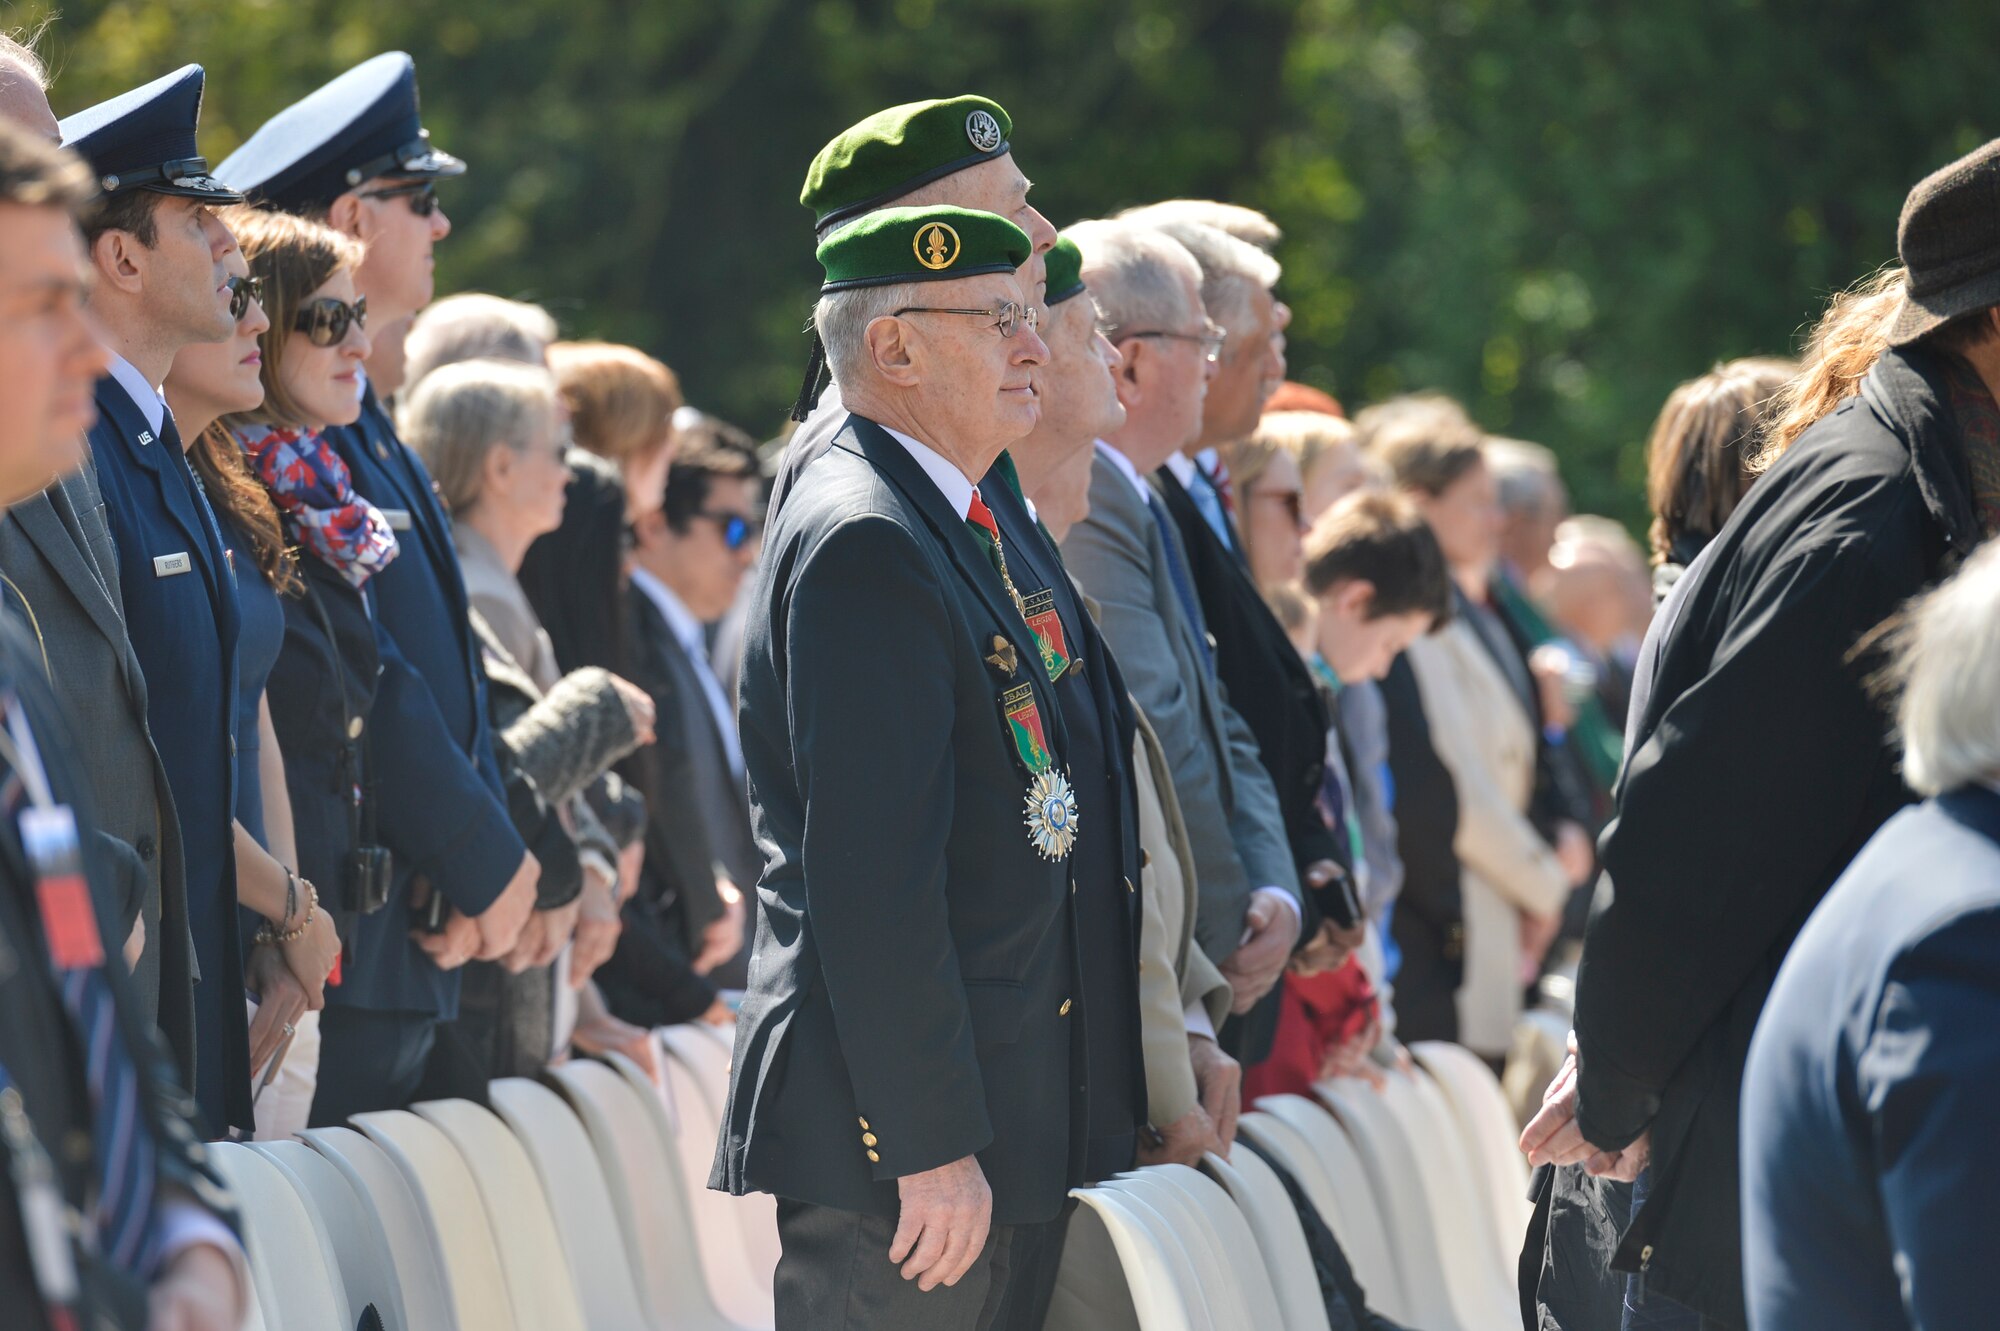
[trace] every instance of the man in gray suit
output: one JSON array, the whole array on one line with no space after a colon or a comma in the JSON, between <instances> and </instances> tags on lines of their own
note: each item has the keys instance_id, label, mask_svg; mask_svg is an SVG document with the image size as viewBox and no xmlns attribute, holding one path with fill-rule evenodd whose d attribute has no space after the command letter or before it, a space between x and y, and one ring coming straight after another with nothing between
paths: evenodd
<instances>
[{"instance_id":1,"label":"man in gray suit","mask_svg":"<svg viewBox=\"0 0 2000 1331\"><path fill-rule=\"evenodd\" d=\"M116 555L91 463L78 437L77 466L39 494L10 507L0 523L0 594L20 609L39 646L41 660L55 692L87 725L76 728L74 760L93 788L98 836L106 864L113 865L124 933L138 1009L166 1035L184 1084L191 1084L193 1064L193 963L188 934L179 832L170 790L148 730L146 685L123 622ZM56 140L56 122L47 100L44 69L30 50L0 37L0 115Z\"/></svg>"},{"instance_id":2,"label":"man in gray suit","mask_svg":"<svg viewBox=\"0 0 2000 1331\"><path fill-rule=\"evenodd\" d=\"M1084 278L1121 357L1116 380L1127 423L1098 444L1091 475L1089 516L1070 529L1061 547L1068 568L1101 609L1101 627L1167 754L1194 855L1198 884L1196 938L1203 950L1222 961L1239 1015L1270 991L1282 972L1303 925L1299 883L1274 790L1246 725L1222 695L1214 673L1213 653L1176 531L1145 477L1198 433L1216 337L1204 314L1198 264L1177 243L1157 231L1115 222L1089 222L1064 232L1082 251Z\"/></svg>"}]
</instances>

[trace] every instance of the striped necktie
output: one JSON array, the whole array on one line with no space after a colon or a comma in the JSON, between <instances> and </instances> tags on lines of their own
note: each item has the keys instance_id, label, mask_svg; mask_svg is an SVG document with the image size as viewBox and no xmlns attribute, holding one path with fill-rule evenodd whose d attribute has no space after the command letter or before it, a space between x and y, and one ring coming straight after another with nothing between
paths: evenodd
<instances>
[{"instance_id":1,"label":"striped necktie","mask_svg":"<svg viewBox=\"0 0 2000 1331\"><path fill-rule=\"evenodd\" d=\"M121 1036L113 991L101 965L54 970L60 993L85 1052L88 1087L93 1105L93 1153L97 1190L95 1218L99 1248L118 1269L142 1279L154 1260L153 1204L157 1180L157 1147L141 1109L138 1075ZM15 821L30 801L28 778L15 764L39 764L39 756L18 700L10 691L0 695L0 712L12 742L12 760L0 785L0 807Z\"/></svg>"}]
</instances>

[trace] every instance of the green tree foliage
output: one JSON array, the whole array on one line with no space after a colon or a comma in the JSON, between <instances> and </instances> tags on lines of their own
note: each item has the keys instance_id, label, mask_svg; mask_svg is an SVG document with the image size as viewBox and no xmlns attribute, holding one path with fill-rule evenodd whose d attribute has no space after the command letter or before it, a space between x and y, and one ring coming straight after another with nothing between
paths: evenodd
<instances>
[{"instance_id":1,"label":"green tree foliage","mask_svg":"<svg viewBox=\"0 0 2000 1331\"><path fill-rule=\"evenodd\" d=\"M1553 444L1582 505L1636 519L1644 432L1670 387L1724 357L1787 350L1830 292L1892 257L1900 197L1920 175L2000 130L2000 86L1984 66L2000 35L2000 6L1948 0L1913 8L1859 0L1021 0L987 5L911 0L70 0L46 40L65 114L193 59L210 72L203 147L217 161L265 117L332 74L384 48L415 54L433 134L474 168L444 192L456 233L440 251L440 290L482 288L546 302L570 333L633 340L677 366L696 401L759 431L776 431L802 369L815 278L809 216L795 201L805 165L825 138L882 104L978 89L1011 108L1018 156L1057 224L1177 193L1230 198L1265 208L1284 226L1293 373L1358 406L1392 392L1433 386L1463 397L1489 428ZM49 7L39 0L0 8L4 21L32 25Z\"/></svg>"}]
</instances>

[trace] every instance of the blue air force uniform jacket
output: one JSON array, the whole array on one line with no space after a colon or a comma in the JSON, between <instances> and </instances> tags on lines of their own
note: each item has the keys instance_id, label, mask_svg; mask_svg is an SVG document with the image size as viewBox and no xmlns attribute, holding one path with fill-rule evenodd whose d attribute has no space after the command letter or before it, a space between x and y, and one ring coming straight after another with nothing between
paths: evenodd
<instances>
[{"instance_id":1,"label":"blue air force uniform jacket","mask_svg":"<svg viewBox=\"0 0 2000 1331\"><path fill-rule=\"evenodd\" d=\"M423 463L401 443L371 387L356 425L329 430L327 439L350 468L354 489L388 515L400 546L399 556L366 585L377 620L381 673L369 723L380 838L395 855L395 881L387 906L356 924L342 985L329 991L329 1001L370 1009L429 1013L446 1020L456 1016L459 976L437 968L410 939L412 878L420 874L458 910L472 916L484 911L508 884L526 849L508 817L488 726L484 677L468 618L468 605L448 522Z\"/></svg>"},{"instance_id":2,"label":"blue air force uniform jacket","mask_svg":"<svg viewBox=\"0 0 2000 1331\"><path fill-rule=\"evenodd\" d=\"M747 630L739 710L756 836L767 860L756 898L755 942L712 1186L890 1217L898 1211L896 1179L976 1154L992 1190L996 1225L1052 1220L1083 1167L1089 1116L1076 977L1075 853L1051 862L1032 845L1024 821L1030 778L1004 709L1032 703L1056 771L1068 769L1072 743L1039 650L982 546L916 461L881 428L851 417L769 531ZM1117 836L1116 828L1079 824L1080 836Z\"/></svg>"},{"instance_id":3,"label":"blue air force uniform jacket","mask_svg":"<svg viewBox=\"0 0 2000 1331\"><path fill-rule=\"evenodd\" d=\"M188 919L199 977L195 990L195 1095L211 1131L250 1124L250 1080L232 830L235 804L234 717L238 607L233 573L217 523L167 420L157 432L122 383L108 375L95 388L99 418L88 435L115 545L126 625L148 688L148 720L178 811L184 860Z\"/></svg>"}]
</instances>

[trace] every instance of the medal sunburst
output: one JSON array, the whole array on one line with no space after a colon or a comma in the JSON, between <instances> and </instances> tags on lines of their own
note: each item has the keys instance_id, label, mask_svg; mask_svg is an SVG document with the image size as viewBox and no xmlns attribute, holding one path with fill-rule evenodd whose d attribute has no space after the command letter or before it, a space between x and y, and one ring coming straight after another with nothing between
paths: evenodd
<instances>
[{"instance_id":1,"label":"medal sunburst","mask_svg":"<svg viewBox=\"0 0 2000 1331\"><path fill-rule=\"evenodd\" d=\"M1024 823L1028 830L1031 843L1039 854L1051 862L1065 859L1075 842L1077 833L1077 807L1074 793L1068 781L1059 773L1052 770L1037 774L1030 786L1025 799L1026 811Z\"/></svg>"}]
</instances>

